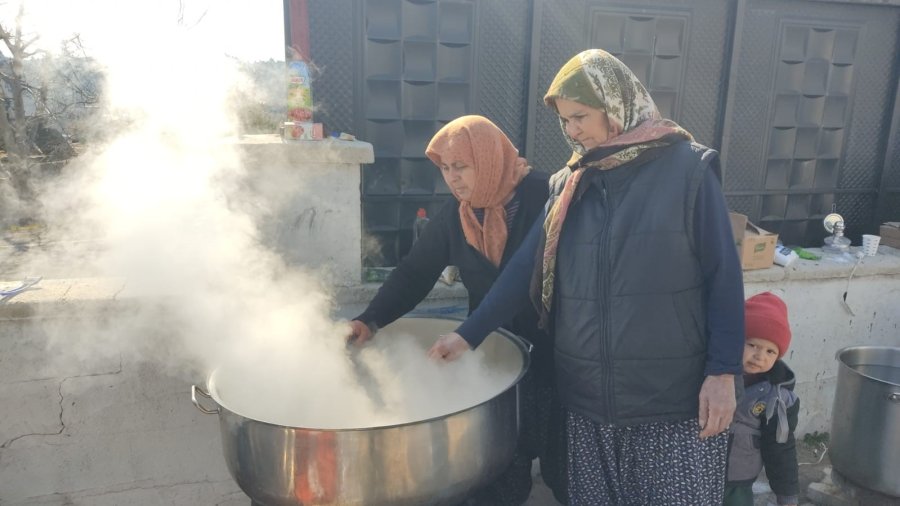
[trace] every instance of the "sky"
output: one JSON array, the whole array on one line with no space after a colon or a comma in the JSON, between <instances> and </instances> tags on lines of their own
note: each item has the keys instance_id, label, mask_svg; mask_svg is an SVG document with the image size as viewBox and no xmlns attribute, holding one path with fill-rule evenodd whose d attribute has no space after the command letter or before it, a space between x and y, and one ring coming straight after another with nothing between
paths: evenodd
<instances>
[{"instance_id":1,"label":"sky","mask_svg":"<svg viewBox=\"0 0 900 506\"><path fill-rule=\"evenodd\" d=\"M135 46L152 46L159 37L170 33L187 34L194 42L220 48L223 53L247 61L284 59L283 1L279 0L26 0L26 19L24 25L26 33L40 36L38 43L42 49L53 51L59 47L59 42L79 33L89 55L102 58L131 50ZM21 0L7 0L0 3L0 23L11 32ZM178 22L180 16L183 20L180 27Z\"/></svg>"}]
</instances>

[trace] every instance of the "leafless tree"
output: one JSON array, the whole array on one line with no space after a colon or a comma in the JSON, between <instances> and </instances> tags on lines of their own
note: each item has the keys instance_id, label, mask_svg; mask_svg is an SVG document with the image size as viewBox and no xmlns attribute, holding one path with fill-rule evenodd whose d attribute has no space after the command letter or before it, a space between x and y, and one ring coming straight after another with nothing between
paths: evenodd
<instances>
[{"instance_id":1,"label":"leafless tree","mask_svg":"<svg viewBox=\"0 0 900 506\"><path fill-rule=\"evenodd\" d=\"M66 137L60 120L71 108L97 102L96 80L81 78L86 68L78 63L85 61L86 57L79 37L75 36L63 42L60 58L35 48L40 36L27 34L23 26L25 10L21 3L12 26L0 20L0 138L5 154L0 157L0 226L37 218L37 180L47 163L61 163L74 155L74 150ZM28 72L29 68L33 69L43 68L38 72Z\"/></svg>"},{"instance_id":2,"label":"leafless tree","mask_svg":"<svg viewBox=\"0 0 900 506\"><path fill-rule=\"evenodd\" d=\"M10 187L12 194L3 195L4 199L32 200L34 196L29 174L31 170L29 156L30 148L26 133L25 90L32 91L25 82L23 68L25 59L35 54L30 48L37 40L36 36L26 38L22 32L22 20L25 5L21 5L16 17L14 30L10 30L0 22L0 37L10 55L6 60L4 68L0 73L0 99L4 108L0 112L0 132L7 155L6 159L0 162L6 184ZM5 209L7 215L12 210Z\"/></svg>"}]
</instances>

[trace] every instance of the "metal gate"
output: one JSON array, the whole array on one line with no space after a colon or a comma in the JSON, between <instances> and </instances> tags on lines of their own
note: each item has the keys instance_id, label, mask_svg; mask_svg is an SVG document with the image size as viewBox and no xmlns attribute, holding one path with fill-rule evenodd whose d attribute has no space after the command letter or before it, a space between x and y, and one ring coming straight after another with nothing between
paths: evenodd
<instances>
[{"instance_id":1,"label":"metal gate","mask_svg":"<svg viewBox=\"0 0 900 506\"><path fill-rule=\"evenodd\" d=\"M692 132L699 142L722 151L725 191L730 207L767 229L779 233L784 243L817 246L825 235L820 219L835 207L847 220L850 238L876 231L879 222L900 217L900 109L897 96L900 61L900 1L889 5L877 0L670 0L617 2L577 0L330 0L310 3L311 54L322 71L313 88L320 107L316 114L331 129L350 131L375 146L376 163L363 169L363 228L377 248L362 251L366 266L394 266L409 248L416 208L423 207L433 214L449 196L436 169L424 157L424 145L438 128L458 115L477 113L495 120L538 170L553 172L569 157L555 116L542 105L542 97L557 69L583 48L600 47L622 59L647 86L662 111Z\"/></svg>"},{"instance_id":2,"label":"metal gate","mask_svg":"<svg viewBox=\"0 0 900 506\"><path fill-rule=\"evenodd\" d=\"M849 234L857 243L861 233L875 233L879 221L900 217L900 201L896 103L898 66L900 8L861 2L758 0L735 1L693 0L658 2L605 2L539 0L535 6L534 41L527 145L529 154L542 168L565 161L567 149L555 118L541 106L541 94L563 62L582 49L599 46L622 59L647 86L662 112L692 131L699 142L721 150L725 177L724 186L730 207L768 230L779 233L784 243L819 246L825 235L821 219L834 208L846 218Z\"/></svg>"}]
</instances>

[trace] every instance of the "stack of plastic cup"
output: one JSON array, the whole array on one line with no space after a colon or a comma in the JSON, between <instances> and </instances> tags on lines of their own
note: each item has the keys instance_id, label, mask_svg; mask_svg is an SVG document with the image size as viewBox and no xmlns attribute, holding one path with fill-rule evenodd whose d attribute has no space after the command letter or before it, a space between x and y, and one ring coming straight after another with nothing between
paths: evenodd
<instances>
[{"instance_id":1,"label":"stack of plastic cup","mask_svg":"<svg viewBox=\"0 0 900 506\"><path fill-rule=\"evenodd\" d=\"M880 240L880 236L875 235L864 234L862 237L862 250L866 256L875 256L877 253Z\"/></svg>"}]
</instances>

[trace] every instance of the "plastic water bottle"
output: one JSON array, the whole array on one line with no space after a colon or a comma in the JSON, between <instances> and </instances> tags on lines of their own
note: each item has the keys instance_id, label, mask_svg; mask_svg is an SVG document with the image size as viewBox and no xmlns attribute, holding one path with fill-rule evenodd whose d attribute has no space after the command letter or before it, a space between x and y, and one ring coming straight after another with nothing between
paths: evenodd
<instances>
[{"instance_id":1,"label":"plastic water bottle","mask_svg":"<svg viewBox=\"0 0 900 506\"><path fill-rule=\"evenodd\" d=\"M799 255L791 249L783 245L781 241L777 241L776 245L774 259L774 263L781 266L787 267L794 261L799 258Z\"/></svg>"},{"instance_id":2,"label":"plastic water bottle","mask_svg":"<svg viewBox=\"0 0 900 506\"><path fill-rule=\"evenodd\" d=\"M287 68L287 106L288 120L296 122L311 122L313 117L313 104L311 84L309 69L307 63L301 60L289 61Z\"/></svg>"},{"instance_id":3,"label":"plastic water bottle","mask_svg":"<svg viewBox=\"0 0 900 506\"><path fill-rule=\"evenodd\" d=\"M429 221L425 208L418 208L415 220L413 224L413 243L415 243L422 234L425 228Z\"/></svg>"}]
</instances>

